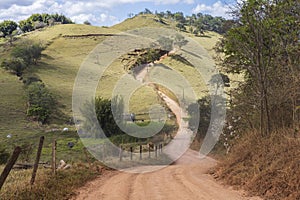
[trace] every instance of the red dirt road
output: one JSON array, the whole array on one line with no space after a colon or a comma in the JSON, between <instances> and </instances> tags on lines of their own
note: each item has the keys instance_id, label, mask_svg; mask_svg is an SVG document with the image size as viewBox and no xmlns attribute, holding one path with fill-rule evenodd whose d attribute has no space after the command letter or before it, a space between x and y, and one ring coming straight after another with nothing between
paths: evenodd
<instances>
[{"instance_id":1,"label":"red dirt road","mask_svg":"<svg viewBox=\"0 0 300 200\"><path fill-rule=\"evenodd\" d=\"M187 127L187 123L182 119L186 114L177 104L177 103L159 91L158 95L162 97L168 106L176 116L178 122L179 128L178 132L171 145L163 150L169 157L175 160L180 157L175 164L171 165L159 170L154 170L162 166L145 166L141 168L133 169L131 171L152 171L147 173L134 173L114 171L102 176L95 180L89 183L84 187L77 191L78 193L76 200L262 200L257 197L247 197L240 191L235 191L215 181L213 177L206 172L216 165L217 161L211 158L207 157L201 159L198 152L188 149L190 140L190 132ZM138 74L138 80L142 82L146 74L145 68L142 73ZM185 152L182 157L182 152Z\"/></svg>"},{"instance_id":2,"label":"red dirt road","mask_svg":"<svg viewBox=\"0 0 300 200\"><path fill-rule=\"evenodd\" d=\"M78 191L78 196L74 199L79 200L136 200L188 200L261 200L257 197L247 197L240 191L235 191L215 181L212 176L206 173L211 167L215 166L217 162L215 160L208 157L200 160L198 152L188 150L175 164L154 172L138 174L134 173L118 172L116 171L101 177L89 183Z\"/></svg>"}]
</instances>

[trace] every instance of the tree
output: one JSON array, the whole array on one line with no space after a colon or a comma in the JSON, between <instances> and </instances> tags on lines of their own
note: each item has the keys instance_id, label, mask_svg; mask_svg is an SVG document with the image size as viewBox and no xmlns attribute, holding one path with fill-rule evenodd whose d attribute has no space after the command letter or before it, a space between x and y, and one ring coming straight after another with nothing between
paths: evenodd
<instances>
[{"instance_id":1,"label":"tree","mask_svg":"<svg viewBox=\"0 0 300 200\"><path fill-rule=\"evenodd\" d=\"M123 114L124 106L123 99L119 97L115 97L111 100L102 98L103 97L96 97L94 101L88 102L86 103L84 107L81 111L82 114L85 119L84 128L85 130L89 130L90 134L92 131L93 135L92 136L96 138L110 137L114 135L122 134L124 132L122 132L117 124L122 123L123 119ZM98 130L94 130L95 127L95 123L99 123L99 124L102 129L104 133L99 132ZM93 109L95 109L97 120L97 122L94 121L93 114Z\"/></svg>"},{"instance_id":2,"label":"tree","mask_svg":"<svg viewBox=\"0 0 300 200\"><path fill-rule=\"evenodd\" d=\"M299 68L296 63L299 62L299 45L299 33L295 27L299 26L299 17L300 11L297 3L291 0L283 1L259 0L261 1L248 0L250 1L243 1L239 4L240 8L235 12L238 19L234 27L229 30L219 45L218 51L224 55L221 59L225 70L231 73L241 73L245 75L245 80L240 87L242 92L236 93L234 101L237 107L242 109L242 105L251 109L248 105L252 105L252 112L258 112L259 116L259 126L263 136L269 135L270 131L281 126L288 126L297 119L293 111L297 103L295 99L300 97L296 94L299 89L299 79L294 75L299 73ZM249 124L255 124L257 119L252 119ZM282 123L278 123L278 116L280 116ZM278 109L284 106L284 110Z\"/></svg>"},{"instance_id":3,"label":"tree","mask_svg":"<svg viewBox=\"0 0 300 200\"><path fill-rule=\"evenodd\" d=\"M180 48L188 43L187 39L186 41L185 39L182 35L178 34L176 34L174 40L174 46L177 46L180 50Z\"/></svg>"},{"instance_id":4,"label":"tree","mask_svg":"<svg viewBox=\"0 0 300 200\"><path fill-rule=\"evenodd\" d=\"M52 95L42 82L33 82L27 87L26 91L28 104L27 115L32 117L36 120L44 124L45 123L49 120L50 116L53 111L55 103L55 101Z\"/></svg>"},{"instance_id":5,"label":"tree","mask_svg":"<svg viewBox=\"0 0 300 200\"><path fill-rule=\"evenodd\" d=\"M82 23L86 25L91 25L91 23L87 20Z\"/></svg>"},{"instance_id":6,"label":"tree","mask_svg":"<svg viewBox=\"0 0 300 200\"><path fill-rule=\"evenodd\" d=\"M184 16L182 12L176 12L174 15L174 19L178 22L184 24L185 22L186 21Z\"/></svg>"},{"instance_id":7,"label":"tree","mask_svg":"<svg viewBox=\"0 0 300 200\"><path fill-rule=\"evenodd\" d=\"M128 16L130 18L134 17L134 14L132 13L128 13L127 17Z\"/></svg>"},{"instance_id":8,"label":"tree","mask_svg":"<svg viewBox=\"0 0 300 200\"><path fill-rule=\"evenodd\" d=\"M187 109L188 112L190 117L189 120L189 128L192 130L197 131L197 139L199 140L205 137L206 134L210 125L212 126L215 124L219 123L218 119L212 119L212 117L219 117L218 113L213 116L212 111L212 106L214 106L215 110L219 111L223 110L224 106L224 102L227 101L222 97L218 95L212 95L210 96L205 96L199 99L198 99L197 103L190 104ZM214 102L211 101L213 100Z\"/></svg>"},{"instance_id":9,"label":"tree","mask_svg":"<svg viewBox=\"0 0 300 200\"><path fill-rule=\"evenodd\" d=\"M21 20L23 21L19 21L19 25L20 29L24 32L29 32L33 30L34 30L34 28L32 22L31 22L28 20Z\"/></svg>"},{"instance_id":10,"label":"tree","mask_svg":"<svg viewBox=\"0 0 300 200\"><path fill-rule=\"evenodd\" d=\"M173 40L170 38L162 36L163 37L160 37L157 41L163 50L165 50L169 52L172 50L173 50Z\"/></svg>"},{"instance_id":11,"label":"tree","mask_svg":"<svg viewBox=\"0 0 300 200\"><path fill-rule=\"evenodd\" d=\"M19 58L22 59L27 66L34 64L36 65L38 60L41 58L42 52L44 50L43 46L39 43L34 42L30 40L24 40L24 41L20 43L15 47L13 49L11 53L11 56L15 58Z\"/></svg>"},{"instance_id":12,"label":"tree","mask_svg":"<svg viewBox=\"0 0 300 200\"><path fill-rule=\"evenodd\" d=\"M152 13L149 9L145 8L144 12L140 12L143 14L152 14Z\"/></svg>"},{"instance_id":13,"label":"tree","mask_svg":"<svg viewBox=\"0 0 300 200\"><path fill-rule=\"evenodd\" d=\"M6 20L1 23L0 24L0 30L3 34L4 37L11 35L13 32L14 31L16 30L18 26L16 22L10 20Z\"/></svg>"},{"instance_id":14,"label":"tree","mask_svg":"<svg viewBox=\"0 0 300 200\"><path fill-rule=\"evenodd\" d=\"M180 29L180 31L186 31L186 29L184 25L185 24L179 23L178 24L177 22L176 27Z\"/></svg>"},{"instance_id":15,"label":"tree","mask_svg":"<svg viewBox=\"0 0 300 200\"><path fill-rule=\"evenodd\" d=\"M5 59L1 64L1 67L12 72L16 75L18 76L22 76L22 75L24 71L27 67L23 60L24 59L16 58L12 58L8 60Z\"/></svg>"},{"instance_id":16,"label":"tree","mask_svg":"<svg viewBox=\"0 0 300 200\"><path fill-rule=\"evenodd\" d=\"M211 85L215 85L216 86L216 90L218 90L220 86L224 85L222 86L226 87L230 87L230 80L228 76L222 73L218 74L214 74L211 78L209 82Z\"/></svg>"}]
</instances>

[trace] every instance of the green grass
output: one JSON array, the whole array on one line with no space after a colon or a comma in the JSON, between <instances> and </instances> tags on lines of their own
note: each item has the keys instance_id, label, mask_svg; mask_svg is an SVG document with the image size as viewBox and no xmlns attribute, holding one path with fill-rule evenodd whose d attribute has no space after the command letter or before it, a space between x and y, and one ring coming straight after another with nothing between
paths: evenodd
<instances>
[{"instance_id":1,"label":"green grass","mask_svg":"<svg viewBox=\"0 0 300 200\"><path fill-rule=\"evenodd\" d=\"M175 28L176 24L175 22L170 21L166 19L164 19L165 24L158 22L158 17L155 16L150 14L146 14L142 15L139 15L134 17L130 19L127 19L123 22L119 24L113 26L111 27L118 30L125 31L139 28L148 27L154 27L161 28L159 27L168 28Z\"/></svg>"},{"instance_id":2,"label":"green grass","mask_svg":"<svg viewBox=\"0 0 300 200\"><path fill-rule=\"evenodd\" d=\"M56 116L55 120L52 120L50 125L42 126L35 122L30 121L26 115L26 100L22 82L15 76L1 69L0 70L0 83L1 87L0 92L0 131L1 145L5 146L12 150L12 146L30 142L36 144L40 135L45 135L46 139L45 143L44 156L48 155L50 150L49 146L52 139L56 137L60 140L58 143L62 152L66 151L66 157L70 160L74 159L72 152L80 152L81 145L75 132L69 135L62 133L46 133L49 129L56 128L61 129L67 125L64 124L72 118L72 93L74 81L78 70L88 54L101 42L108 38L103 35L96 36L70 37L75 36L91 34L113 34L136 28L147 27L157 27L172 28L176 26L173 22L165 20L166 24L159 23L154 15L142 15L127 20L122 23L109 28L98 27L72 24L64 25L59 25L39 30L19 36L17 42L21 38L26 38L41 42L46 45L46 50L43 51L43 55L37 66L34 66L25 76L33 74L39 77L46 85L56 98L59 104L58 108L62 116ZM161 100L157 96L156 92L149 86L143 86L133 93L129 102L129 108L130 112L141 113L147 113L151 106L157 104L161 104ZM96 94L109 99L115 84L121 76L127 73L123 68L121 61L117 59L108 68L100 82ZM203 89L203 82L193 67L184 64L171 58L166 58L162 63L181 74L188 79L195 90L198 97ZM206 49L210 51L219 36L213 33L207 33L210 37L193 37ZM0 48L0 61L8 57L10 46L1 43ZM74 147L73 151L69 151L64 145L68 141L72 141L79 144ZM176 101L174 93L182 93L182 89L178 86L175 92L170 93ZM9 134L13 135L12 139L5 138ZM128 88L124 87L125 92ZM170 80L175 82L178 80Z\"/></svg>"},{"instance_id":3,"label":"green grass","mask_svg":"<svg viewBox=\"0 0 300 200\"><path fill-rule=\"evenodd\" d=\"M113 34L128 30L145 27L151 27L174 28L176 24L171 21L165 20L166 24L157 22L157 17L150 15L142 15L126 20L122 23L109 28L73 24L53 26L22 35L17 37L16 43L23 38L39 41L45 45L42 58L25 76L35 75L42 80L58 100L58 111L49 125L41 125L28 119L26 115L26 101L23 83L15 76L0 68L0 145L11 152L15 146L33 144L29 162L33 164L40 135L46 136L40 162L51 162L52 140L57 139L57 162L62 159L74 165L79 162L87 162L83 149L84 145L93 146L106 141L105 139L96 139L86 138L80 139L74 127L65 123L72 118L72 94L74 82L78 70L88 55L96 46L108 37L104 35L83 36L89 34ZM81 185L95 174L90 174L86 167L75 168L69 172L63 172L53 178L47 170L39 170L37 185L31 190L28 186L31 171L23 171L13 172L3 190L8 192L1 193L0 199L63 199L69 197L73 188ZM152 105L163 103L151 86L143 86L132 93L129 103L129 112L140 113L147 113ZM115 85L122 76L127 73L124 69L120 59L116 59L105 71L95 94L106 98L110 98ZM174 59L166 58L161 63L188 79L198 98L202 96L202 90L206 90L202 77L194 68ZM199 43L206 50L205 55L214 56L213 47L220 35L208 32L206 37L196 37L191 34L185 33ZM175 96L183 93L183 89L179 84L173 92L168 87L157 86L166 94L176 101L180 100ZM11 47L0 40L0 61L8 57ZM163 69L163 73L156 74L160 78L175 83L179 81L168 74L169 69ZM124 136L115 136L112 140L118 143L124 141ZM166 121L168 125L176 128L175 119ZM207 57L203 61L203 66L213 61ZM67 145L68 142L72 142L76 145L70 150ZM139 116L147 121L149 116L147 115ZM59 131L67 127L71 130L67 132ZM124 91L129 93L129 87L123 87ZM62 189L71 191L67 193L62 193ZM124 167L131 164L124 161ZM7 138L7 134L12 134L12 138ZM190 95L185 91L186 99ZM149 72L155 74L156 70ZM150 160L154 165L156 161ZM63 185L57 184L63 181ZM49 191L48 186L52 186ZM159 137L150 139L155 140Z\"/></svg>"},{"instance_id":4,"label":"green grass","mask_svg":"<svg viewBox=\"0 0 300 200\"><path fill-rule=\"evenodd\" d=\"M203 96L204 92L207 88L201 76L197 70L193 67L186 65L181 62L175 60L168 57L162 61L163 67L159 66L155 68L150 72L152 76L159 80L164 87L169 90L173 93L173 100L178 101L182 101L183 97L186 99L192 99L194 95L192 95L190 90L184 86L183 82L186 81L191 87L191 88L195 93L196 98ZM174 71L171 74L170 69ZM171 75L174 73L179 75Z\"/></svg>"},{"instance_id":5,"label":"green grass","mask_svg":"<svg viewBox=\"0 0 300 200\"><path fill-rule=\"evenodd\" d=\"M216 44L222 36L219 34L214 32L208 31L206 33L205 31L205 36L195 36L192 34L188 34L186 35L192 38L200 44L204 49L208 51L209 55L213 57L216 55L214 49L212 48L214 48Z\"/></svg>"}]
</instances>

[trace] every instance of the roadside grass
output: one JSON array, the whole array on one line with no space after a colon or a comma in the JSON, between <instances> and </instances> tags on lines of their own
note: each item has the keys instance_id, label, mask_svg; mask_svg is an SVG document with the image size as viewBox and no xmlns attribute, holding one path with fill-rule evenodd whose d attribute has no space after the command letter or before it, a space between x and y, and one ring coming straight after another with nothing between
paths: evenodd
<instances>
[{"instance_id":1,"label":"roadside grass","mask_svg":"<svg viewBox=\"0 0 300 200\"><path fill-rule=\"evenodd\" d=\"M238 188L242 188L248 190L252 194L261 196L266 199L274 199L291 200L300 199L299 180L300 174L299 153L300 141L299 132L295 134L295 130L291 129L282 129L274 132L268 137L262 137L257 130L252 131L246 134L238 141L237 145L233 147L232 151L220 164L216 171L217 176L228 184Z\"/></svg>"},{"instance_id":2,"label":"roadside grass","mask_svg":"<svg viewBox=\"0 0 300 200\"><path fill-rule=\"evenodd\" d=\"M73 165L71 169L63 171L57 171L57 174L54 176L51 171L52 170L40 168L39 167L35 183L32 187L29 183L31 178L32 170L13 170L8 177L6 182L0 192L0 200L9 200L13 199L24 200L28 200L45 199L49 200L64 199L68 199L74 195L75 195L74 190L82 186L87 182L97 177L100 173L101 165L99 164L94 169L90 168L87 164L80 163ZM0 167L1 172L3 167Z\"/></svg>"},{"instance_id":3,"label":"roadside grass","mask_svg":"<svg viewBox=\"0 0 300 200\"><path fill-rule=\"evenodd\" d=\"M85 161L86 159L83 149L84 147L76 131L62 132L63 131L47 132L43 132L41 131L36 133L32 132L27 132L17 135L13 133L12 138L7 138L1 141L1 145L10 153L13 151L14 147L19 146L23 147L24 149L23 153L20 155L24 154L24 159L21 159L22 157L16 162L21 163L33 163L35 159L36 153L38 146L40 136L44 136L45 138L40 162L47 163L51 163L52 145L54 138L57 142L57 162L62 159L69 163L73 163L77 161ZM68 145L69 142L73 142L74 146L73 148L69 148ZM5 137L2 133L1 137Z\"/></svg>"}]
</instances>

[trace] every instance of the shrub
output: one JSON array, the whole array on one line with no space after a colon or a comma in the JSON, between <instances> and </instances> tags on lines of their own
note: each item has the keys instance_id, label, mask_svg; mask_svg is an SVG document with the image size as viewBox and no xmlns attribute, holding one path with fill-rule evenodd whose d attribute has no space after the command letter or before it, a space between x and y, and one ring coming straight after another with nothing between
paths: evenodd
<instances>
[{"instance_id":1,"label":"shrub","mask_svg":"<svg viewBox=\"0 0 300 200\"><path fill-rule=\"evenodd\" d=\"M21 76L22 75L24 71L27 67L23 60L24 59L16 58L11 58L13 59L6 60L6 59L1 63L1 67L12 72L13 73L18 76Z\"/></svg>"},{"instance_id":2,"label":"shrub","mask_svg":"<svg viewBox=\"0 0 300 200\"><path fill-rule=\"evenodd\" d=\"M22 59L27 66L34 64L36 65L38 60L41 58L42 52L44 49L42 45L43 44L32 42L34 41L26 40L19 44L15 47L13 49L11 55L14 58Z\"/></svg>"},{"instance_id":3,"label":"shrub","mask_svg":"<svg viewBox=\"0 0 300 200\"><path fill-rule=\"evenodd\" d=\"M102 98L103 97L97 97L94 101L86 103L84 109L80 110L82 114L85 119L84 129L89 130L88 132L92 133L94 137L99 138L105 137L104 136L104 135L96 130L94 130L95 126L95 123L98 123L104 132L104 134L108 137L115 135L122 134L123 132L121 131L114 118L113 112L119 114L123 114L123 107L124 109L123 99L119 98L120 97L115 97L111 100ZM118 121L118 123L122 123L122 116L115 116ZM97 120L96 122L94 121L93 112L94 108L95 109ZM92 135L87 135L90 136Z\"/></svg>"},{"instance_id":4,"label":"shrub","mask_svg":"<svg viewBox=\"0 0 300 200\"><path fill-rule=\"evenodd\" d=\"M27 115L32 117L43 124L47 122L50 117L53 108L55 103L54 99L52 95L48 90L43 83L39 82L34 82L28 86L26 92L27 92L28 106Z\"/></svg>"}]
</instances>

